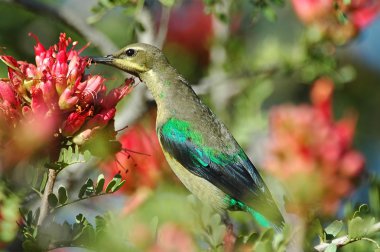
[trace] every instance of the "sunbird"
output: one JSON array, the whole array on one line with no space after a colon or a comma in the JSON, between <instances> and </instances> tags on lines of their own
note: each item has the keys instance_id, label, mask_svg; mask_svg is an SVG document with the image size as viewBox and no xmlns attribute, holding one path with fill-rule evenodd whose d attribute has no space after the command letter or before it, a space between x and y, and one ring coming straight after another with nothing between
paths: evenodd
<instances>
[{"instance_id":1,"label":"sunbird","mask_svg":"<svg viewBox=\"0 0 380 252\"><path fill-rule=\"evenodd\" d=\"M281 230L284 223L283 217L259 173L227 128L216 116L200 99L189 84L169 62L161 50L152 45L141 43L136 43L127 46L115 53L104 57L92 57L92 62L99 63L112 66L138 77L149 89L157 105L156 132L165 157L172 170L189 191L202 201L209 204L218 211L223 213L227 210L234 210L245 211L252 215L258 224L263 227L271 227L277 230Z\"/></svg>"}]
</instances>

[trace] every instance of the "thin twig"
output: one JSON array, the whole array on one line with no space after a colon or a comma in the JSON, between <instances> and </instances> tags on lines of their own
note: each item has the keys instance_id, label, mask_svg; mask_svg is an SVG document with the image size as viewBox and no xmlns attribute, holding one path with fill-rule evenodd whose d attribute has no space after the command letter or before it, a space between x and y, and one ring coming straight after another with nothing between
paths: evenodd
<instances>
[{"instance_id":1,"label":"thin twig","mask_svg":"<svg viewBox=\"0 0 380 252\"><path fill-rule=\"evenodd\" d=\"M58 172L58 171L53 169L49 169L48 174L48 179L46 184L45 187L41 202L40 210L40 214L37 225L41 225L46 217L48 213L49 208L48 199L49 193L50 195L53 191L54 185Z\"/></svg>"},{"instance_id":2,"label":"thin twig","mask_svg":"<svg viewBox=\"0 0 380 252\"><path fill-rule=\"evenodd\" d=\"M346 235L335 239L328 243L322 243L314 247L315 250L320 252L325 251L330 244L334 244L339 248L356 241L362 240L365 237L357 238L350 238L348 237L350 236ZM379 222L375 224L368 230L368 231L366 235L368 236L380 231L380 222Z\"/></svg>"},{"instance_id":3,"label":"thin twig","mask_svg":"<svg viewBox=\"0 0 380 252\"><path fill-rule=\"evenodd\" d=\"M156 41L155 43L158 48L162 49L163 46L166 39L168 28L169 20L170 18L171 8L170 8L163 6L162 9L159 27L158 31L156 35Z\"/></svg>"},{"instance_id":4,"label":"thin twig","mask_svg":"<svg viewBox=\"0 0 380 252\"><path fill-rule=\"evenodd\" d=\"M59 205L54 208L55 210L65 206L73 204L83 200L97 197L101 196L106 195L112 194L114 192L104 192L102 193L96 194L88 196L83 198L79 198L75 200Z\"/></svg>"}]
</instances>

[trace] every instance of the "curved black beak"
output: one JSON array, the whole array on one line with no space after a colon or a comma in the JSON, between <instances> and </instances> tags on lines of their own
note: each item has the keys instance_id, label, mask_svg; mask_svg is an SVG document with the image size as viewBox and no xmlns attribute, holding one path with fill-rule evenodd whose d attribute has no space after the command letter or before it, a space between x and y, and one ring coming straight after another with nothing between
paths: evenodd
<instances>
[{"instance_id":1,"label":"curved black beak","mask_svg":"<svg viewBox=\"0 0 380 252\"><path fill-rule=\"evenodd\" d=\"M114 58L114 56L112 55L106 55L108 56L100 57L90 57L91 61L91 63L92 63L109 64L113 62Z\"/></svg>"}]
</instances>

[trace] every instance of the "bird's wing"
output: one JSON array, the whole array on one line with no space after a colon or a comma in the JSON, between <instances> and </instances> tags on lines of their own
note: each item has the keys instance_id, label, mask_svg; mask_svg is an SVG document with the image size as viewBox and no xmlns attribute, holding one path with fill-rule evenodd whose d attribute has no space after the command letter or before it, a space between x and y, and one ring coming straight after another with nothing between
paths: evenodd
<instances>
[{"instance_id":1,"label":"bird's wing","mask_svg":"<svg viewBox=\"0 0 380 252\"><path fill-rule=\"evenodd\" d=\"M227 154L209 146L202 145L202 136L193 130L188 122L182 121L175 119L171 119L159 128L158 133L162 147L173 157L187 169L194 174L205 179L233 198L242 202L253 202L252 207L257 211L273 220L278 218L281 223L282 218L268 190L255 167L248 158L242 149L233 154Z\"/></svg>"}]
</instances>

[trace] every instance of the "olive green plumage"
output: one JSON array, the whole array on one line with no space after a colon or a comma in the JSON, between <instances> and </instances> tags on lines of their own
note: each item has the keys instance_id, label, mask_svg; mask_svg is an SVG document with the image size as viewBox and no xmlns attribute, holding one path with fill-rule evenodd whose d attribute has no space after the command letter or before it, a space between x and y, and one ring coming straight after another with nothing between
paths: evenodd
<instances>
[{"instance_id":1,"label":"olive green plumage","mask_svg":"<svg viewBox=\"0 0 380 252\"><path fill-rule=\"evenodd\" d=\"M207 202L218 210L239 210L249 212L259 224L265 227L274 227L279 230L284 222L283 218L270 193L256 169L223 123L221 123L207 106L203 104L187 82L169 63L161 51L157 48L146 44L138 43L127 46L115 54L99 58L93 58L93 61L113 66L139 77L145 83L152 94L157 104L157 116L156 127L159 140L168 163L185 186L202 201Z\"/></svg>"}]
</instances>

